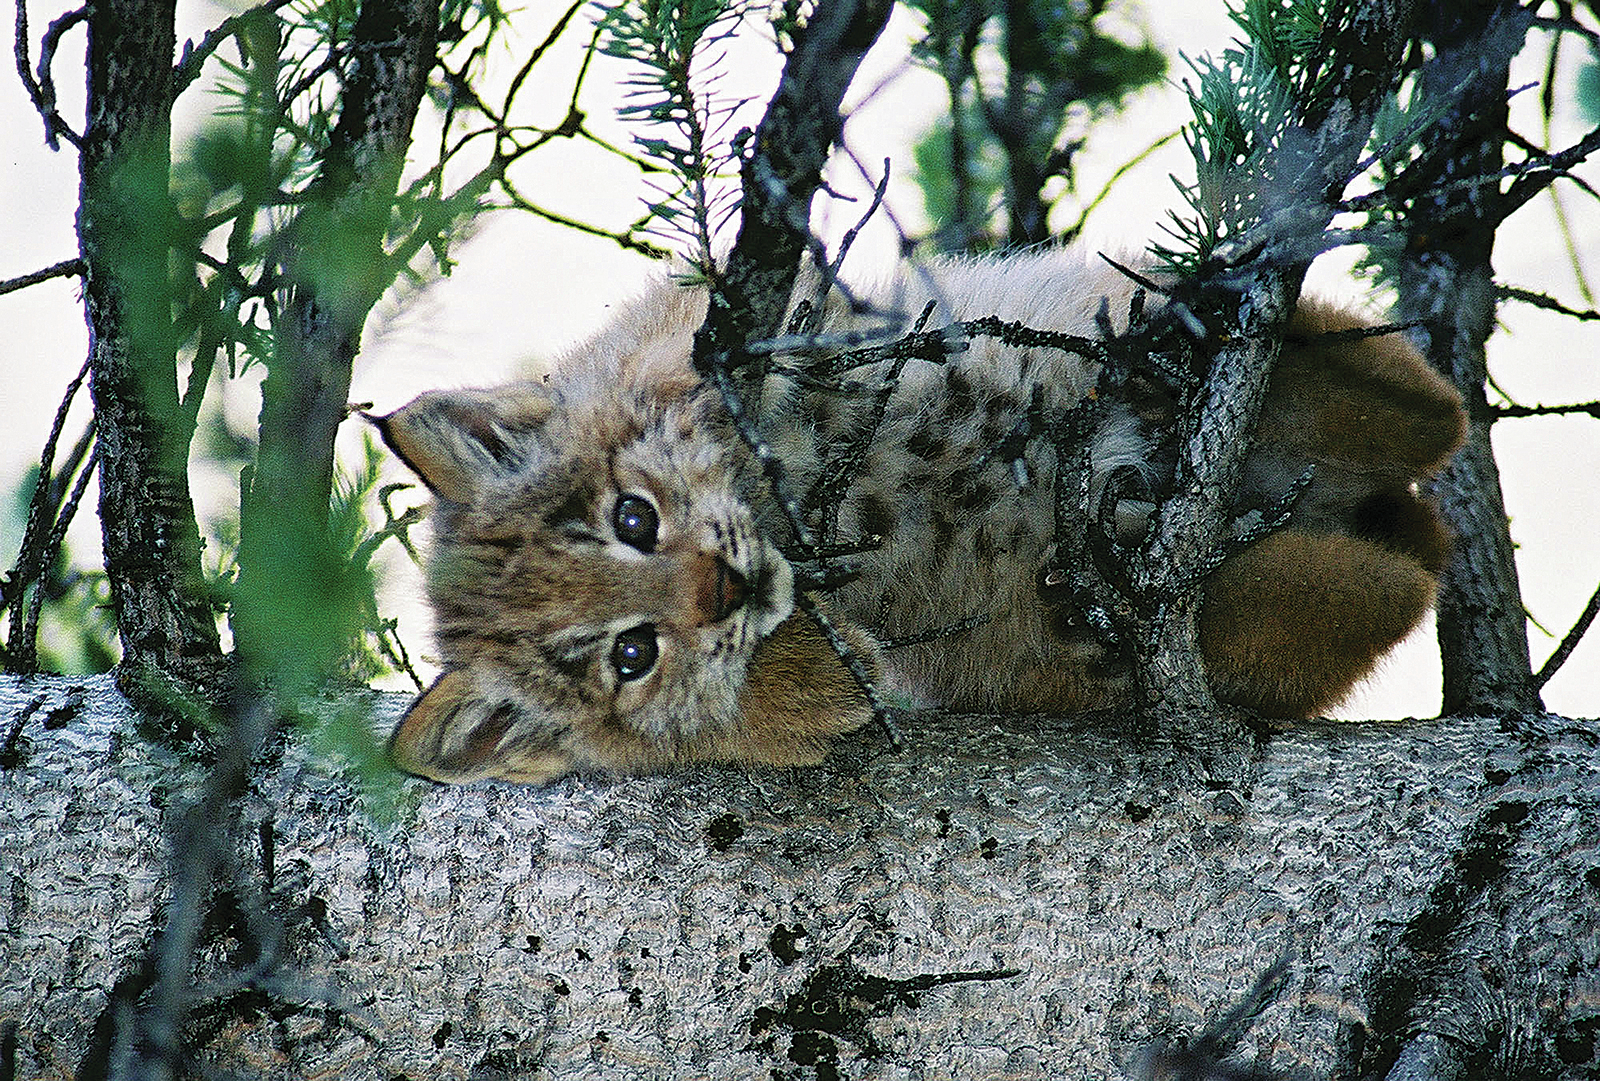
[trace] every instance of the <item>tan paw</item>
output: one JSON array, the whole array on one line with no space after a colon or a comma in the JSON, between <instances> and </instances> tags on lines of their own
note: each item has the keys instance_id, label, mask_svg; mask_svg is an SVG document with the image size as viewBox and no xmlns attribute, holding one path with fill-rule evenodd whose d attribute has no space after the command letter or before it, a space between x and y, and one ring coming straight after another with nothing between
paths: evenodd
<instances>
[{"instance_id":1,"label":"tan paw","mask_svg":"<svg viewBox=\"0 0 1600 1081\"><path fill-rule=\"evenodd\" d=\"M735 731L720 735L704 752L705 758L775 765L808 765L822 760L834 736L860 728L872 715L867 699L813 619L798 610L761 642L752 659L740 701L741 718ZM851 625L834 624L871 674L877 673L877 645L863 632Z\"/></svg>"},{"instance_id":2,"label":"tan paw","mask_svg":"<svg viewBox=\"0 0 1600 1081\"><path fill-rule=\"evenodd\" d=\"M571 729L554 718L534 712L512 695L484 693L467 669L452 669L442 674L409 708L389 742L391 759L404 771L446 783L463 783L490 778L530 784L547 782L574 769L574 760L564 745Z\"/></svg>"},{"instance_id":3,"label":"tan paw","mask_svg":"<svg viewBox=\"0 0 1600 1081\"><path fill-rule=\"evenodd\" d=\"M1348 536L1287 529L1265 539L1225 561L1207 583L1200 618L1200 645L1218 698L1272 716L1295 717L1312 715L1341 701L1357 681L1369 673L1381 655L1412 630L1433 603L1436 578L1413 559L1372 542Z\"/></svg>"}]
</instances>

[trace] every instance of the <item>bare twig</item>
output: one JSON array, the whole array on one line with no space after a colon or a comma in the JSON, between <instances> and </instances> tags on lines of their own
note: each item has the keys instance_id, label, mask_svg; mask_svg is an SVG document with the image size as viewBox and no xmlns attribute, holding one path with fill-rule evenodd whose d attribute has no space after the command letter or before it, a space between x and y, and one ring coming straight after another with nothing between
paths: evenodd
<instances>
[{"instance_id":1,"label":"bare twig","mask_svg":"<svg viewBox=\"0 0 1600 1081\"><path fill-rule=\"evenodd\" d=\"M503 115L508 115L512 104L520 89L534 67L561 35L579 10L584 6L586 0L574 0L570 7L558 18L543 41L533 49L527 60L512 79L505 95Z\"/></svg>"},{"instance_id":2,"label":"bare twig","mask_svg":"<svg viewBox=\"0 0 1600 1081\"><path fill-rule=\"evenodd\" d=\"M38 565L43 573L55 560L90 479L97 469L100 447L96 444L83 466L70 495L60 509L40 553ZM26 617L22 623L19 642L15 634L8 644L11 666L15 671L29 673L37 670L37 633L45 592L42 581L34 590Z\"/></svg>"},{"instance_id":3,"label":"bare twig","mask_svg":"<svg viewBox=\"0 0 1600 1081\"><path fill-rule=\"evenodd\" d=\"M1547 31L1558 33L1572 33L1585 38L1594 46L1600 47L1600 32L1586 26L1571 16L1570 9L1565 17L1535 16L1533 25ZM1553 84L1554 79L1547 79L1547 83Z\"/></svg>"},{"instance_id":4,"label":"bare twig","mask_svg":"<svg viewBox=\"0 0 1600 1081\"><path fill-rule=\"evenodd\" d=\"M1175 130L1160 136L1132 158L1125 162L1115 170L1098 193L1085 205L1078 218L1061 232L1062 239L1068 240L1076 238L1083 232L1089 217L1110 195L1116 184L1126 175L1163 147L1167 145L1182 134L1182 130Z\"/></svg>"},{"instance_id":5,"label":"bare twig","mask_svg":"<svg viewBox=\"0 0 1600 1081\"><path fill-rule=\"evenodd\" d=\"M0 295L19 290L58 277L81 276L85 266L81 257L62 261L33 272L0 282Z\"/></svg>"},{"instance_id":6,"label":"bare twig","mask_svg":"<svg viewBox=\"0 0 1600 1081\"><path fill-rule=\"evenodd\" d=\"M44 123L46 144L53 150L59 149L57 136L63 137L75 147L82 149L82 137L71 128L57 110L55 90L51 69L56 49L62 36L70 29L87 18L87 7L79 7L52 21L42 41L37 80L29 69L29 54L27 8L26 0L18 0L15 28L14 49L18 73Z\"/></svg>"},{"instance_id":7,"label":"bare twig","mask_svg":"<svg viewBox=\"0 0 1600 1081\"><path fill-rule=\"evenodd\" d=\"M550 210L535 203L523 196L507 177L501 177L497 183L506 193L508 199L507 206L525 211L545 220L590 235L610 240L626 250L634 251L653 259L665 258L669 253L663 248L639 237L632 229L620 233L587 223Z\"/></svg>"},{"instance_id":8,"label":"bare twig","mask_svg":"<svg viewBox=\"0 0 1600 1081\"><path fill-rule=\"evenodd\" d=\"M1514 300L1559 313L1583 321L1600 321L1600 310L1592 309L1576 309L1566 305L1545 294L1513 286L1501 285L1496 287L1496 294L1498 298Z\"/></svg>"},{"instance_id":9,"label":"bare twig","mask_svg":"<svg viewBox=\"0 0 1600 1081\"><path fill-rule=\"evenodd\" d=\"M880 642L880 648L886 652L905 648L962 634L985 624L993 617L987 615L974 615L943 626L904 636L884 640Z\"/></svg>"},{"instance_id":10,"label":"bare twig","mask_svg":"<svg viewBox=\"0 0 1600 1081\"><path fill-rule=\"evenodd\" d=\"M185 42L182 53L174 69L174 95L180 94L191 85L198 76L206 61L224 41L237 33L250 20L261 14L276 12L294 0L266 0L266 1L230 17L207 32L197 46L192 40Z\"/></svg>"},{"instance_id":11,"label":"bare twig","mask_svg":"<svg viewBox=\"0 0 1600 1081\"><path fill-rule=\"evenodd\" d=\"M7 608L20 603L30 585L41 580L47 574L61 540L52 541L62 518L58 479L55 469L55 452L71 404L91 369L87 360L65 391L42 450L39 469L16 565L0 587L0 608ZM10 666L18 671L31 672L37 667L34 630L38 619L36 613L31 620L17 620L14 616L7 648ZM59 473L61 483L77 469L93 438L93 422L69 456L66 468ZM43 592L42 586L35 590L35 605ZM85 468L84 477L93 470Z\"/></svg>"},{"instance_id":12,"label":"bare twig","mask_svg":"<svg viewBox=\"0 0 1600 1081\"><path fill-rule=\"evenodd\" d=\"M1600 149L1600 126L1596 126L1576 143L1562 151L1546 153L1508 167L1504 172L1517 177L1499 199L1499 216L1502 220L1557 180L1570 178L1570 170Z\"/></svg>"},{"instance_id":13,"label":"bare twig","mask_svg":"<svg viewBox=\"0 0 1600 1081\"><path fill-rule=\"evenodd\" d=\"M1584 414L1600 420L1600 400L1590 402L1548 406L1544 405L1524 406L1513 404L1492 406L1491 410L1493 418L1519 418L1539 416L1551 416Z\"/></svg>"},{"instance_id":14,"label":"bare twig","mask_svg":"<svg viewBox=\"0 0 1600 1081\"><path fill-rule=\"evenodd\" d=\"M1534 677L1535 686L1541 690L1564 664L1600 613L1600 588L1591 596L1578 618L1563 638L1554 652L1546 660Z\"/></svg>"},{"instance_id":15,"label":"bare twig","mask_svg":"<svg viewBox=\"0 0 1600 1081\"><path fill-rule=\"evenodd\" d=\"M837 280L842 263L860 232L882 205L890 177L892 160L886 157L883 161L883 172L874 189L873 197L867 209L854 226L847 230L840 240L839 247L832 262L828 268L823 285L824 294L830 283Z\"/></svg>"},{"instance_id":16,"label":"bare twig","mask_svg":"<svg viewBox=\"0 0 1600 1081\"><path fill-rule=\"evenodd\" d=\"M796 605L814 621L867 700L874 722L883 733L891 748L899 752L903 746L903 739L890 708L877 692L876 683L859 657L812 598L804 592L796 592Z\"/></svg>"}]
</instances>

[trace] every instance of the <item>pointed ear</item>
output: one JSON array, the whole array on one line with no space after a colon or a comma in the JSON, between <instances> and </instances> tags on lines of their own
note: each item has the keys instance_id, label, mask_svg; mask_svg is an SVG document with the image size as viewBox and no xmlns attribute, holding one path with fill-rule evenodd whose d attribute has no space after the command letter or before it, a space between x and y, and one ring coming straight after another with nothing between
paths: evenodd
<instances>
[{"instance_id":1,"label":"pointed ear","mask_svg":"<svg viewBox=\"0 0 1600 1081\"><path fill-rule=\"evenodd\" d=\"M404 771L446 783L463 783L489 778L532 784L543 783L572 770L574 762L562 745L570 727L506 694L483 695L468 669L451 669L442 674L410 707L390 740L390 758Z\"/></svg>"},{"instance_id":2,"label":"pointed ear","mask_svg":"<svg viewBox=\"0 0 1600 1081\"><path fill-rule=\"evenodd\" d=\"M470 503L486 477L501 476L525 463L540 446L536 435L557 405L553 392L539 384L528 382L497 388L428 391L394 413L381 417L370 417L389 446L426 482L436 495L455 502Z\"/></svg>"}]
</instances>

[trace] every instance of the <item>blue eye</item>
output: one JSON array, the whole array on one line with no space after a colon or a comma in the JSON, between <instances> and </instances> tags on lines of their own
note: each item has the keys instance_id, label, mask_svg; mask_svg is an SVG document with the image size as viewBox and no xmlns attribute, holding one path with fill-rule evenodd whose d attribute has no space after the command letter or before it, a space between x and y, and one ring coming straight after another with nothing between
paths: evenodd
<instances>
[{"instance_id":1,"label":"blue eye","mask_svg":"<svg viewBox=\"0 0 1600 1081\"><path fill-rule=\"evenodd\" d=\"M624 493L618 500L613 512L612 525L618 539L641 552L650 553L656 547L659 525L658 513L649 500L642 496Z\"/></svg>"},{"instance_id":2,"label":"blue eye","mask_svg":"<svg viewBox=\"0 0 1600 1081\"><path fill-rule=\"evenodd\" d=\"M617 635L612 647L610 659L619 679L625 682L642 678L652 670L659 656L655 624L644 623L625 630Z\"/></svg>"}]
</instances>

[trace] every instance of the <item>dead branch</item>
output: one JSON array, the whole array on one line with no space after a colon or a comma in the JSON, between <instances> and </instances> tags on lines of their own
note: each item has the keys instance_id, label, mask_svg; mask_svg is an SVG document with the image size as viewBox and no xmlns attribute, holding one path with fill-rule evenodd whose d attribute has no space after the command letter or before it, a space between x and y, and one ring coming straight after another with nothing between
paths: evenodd
<instances>
[{"instance_id":1,"label":"dead branch","mask_svg":"<svg viewBox=\"0 0 1600 1081\"><path fill-rule=\"evenodd\" d=\"M55 53L61 39L68 30L87 19L88 7L79 7L59 17L50 24L42 41L37 80L29 69L29 37L27 11L27 0L18 0L14 39L14 51L18 74L44 124L46 144L52 150L59 149L58 136L66 138L75 148L83 149L83 140L58 112L52 70Z\"/></svg>"},{"instance_id":2,"label":"dead branch","mask_svg":"<svg viewBox=\"0 0 1600 1081\"><path fill-rule=\"evenodd\" d=\"M1542 689L1564 664L1600 613L1600 588L1592 595L1575 622L1552 653L1534 676L1536 686Z\"/></svg>"},{"instance_id":3,"label":"dead branch","mask_svg":"<svg viewBox=\"0 0 1600 1081\"><path fill-rule=\"evenodd\" d=\"M84 271L84 262L79 258L61 261L39 270L0 282L0 295L18 290L58 277L70 277L81 276Z\"/></svg>"}]
</instances>

